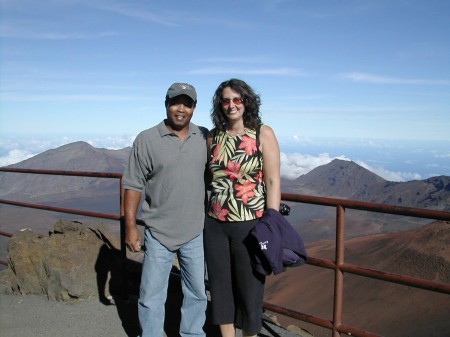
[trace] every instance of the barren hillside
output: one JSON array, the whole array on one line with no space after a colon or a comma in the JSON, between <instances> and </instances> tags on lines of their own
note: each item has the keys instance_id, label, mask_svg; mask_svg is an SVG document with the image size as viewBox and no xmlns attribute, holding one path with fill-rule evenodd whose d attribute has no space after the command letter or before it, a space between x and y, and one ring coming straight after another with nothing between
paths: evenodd
<instances>
[{"instance_id":1,"label":"barren hillside","mask_svg":"<svg viewBox=\"0 0 450 337\"><path fill-rule=\"evenodd\" d=\"M448 295L389 283L385 284L381 281L365 278L346 273L345 277L344 312L344 323L385 336L412 337L450 337L450 323L449 319L450 303ZM346 242L346 262L373 269L416 277L450 284L450 222L436 222L417 229L404 232L373 235L352 239ZM309 313L332 320L333 286L334 275L333 271L311 266L303 266L298 268L293 268L282 274L269 277L266 284L266 301L282 305L302 312ZM333 259L335 246L333 241L318 241L308 246L308 252L311 256ZM316 336L327 336L324 331L306 324L305 327ZM278 317L283 324L296 323L289 319Z\"/></svg>"}]
</instances>

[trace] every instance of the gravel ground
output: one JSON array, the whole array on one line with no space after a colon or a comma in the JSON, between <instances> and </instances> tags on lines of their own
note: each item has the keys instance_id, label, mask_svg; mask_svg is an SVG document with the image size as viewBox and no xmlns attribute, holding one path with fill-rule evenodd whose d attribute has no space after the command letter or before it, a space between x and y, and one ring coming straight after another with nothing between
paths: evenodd
<instances>
[{"instance_id":1,"label":"gravel ground","mask_svg":"<svg viewBox=\"0 0 450 337\"><path fill-rule=\"evenodd\" d=\"M0 337L51 337L55 336L76 337L82 336L87 337L136 337L138 333L138 326L136 301L126 301L115 299L115 304L105 305L97 299L76 301L71 303L50 301L43 295L15 295L6 293L4 283L1 281L0 296ZM179 312L173 309L180 306L180 298L169 290L165 328L167 337L178 337ZM263 323L263 331L257 336L264 337L310 337L310 334L299 334L288 331L265 319ZM220 337L217 327L206 324L207 337ZM237 337L242 337L241 331L237 331Z\"/></svg>"}]
</instances>

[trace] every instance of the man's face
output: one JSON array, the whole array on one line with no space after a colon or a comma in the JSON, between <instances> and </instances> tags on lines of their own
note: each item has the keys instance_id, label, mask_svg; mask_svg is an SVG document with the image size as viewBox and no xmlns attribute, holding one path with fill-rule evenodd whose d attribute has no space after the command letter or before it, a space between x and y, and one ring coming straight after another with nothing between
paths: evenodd
<instances>
[{"instance_id":1,"label":"man's face","mask_svg":"<svg viewBox=\"0 0 450 337\"><path fill-rule=\"evenodd\" d=\"M167 117L170 127L176 130L180 130L188 127L194 111L195 109L195 104L193 100L189 97L185 95L181 95L173 98L169 100L166 110L167 110Z\"/></svg>"}]
</instances>

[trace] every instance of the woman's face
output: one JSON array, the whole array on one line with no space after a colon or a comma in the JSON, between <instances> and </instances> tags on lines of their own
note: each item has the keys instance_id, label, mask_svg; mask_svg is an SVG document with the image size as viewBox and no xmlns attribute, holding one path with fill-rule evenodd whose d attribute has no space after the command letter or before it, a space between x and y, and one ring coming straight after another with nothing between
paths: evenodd
<instances>
[{"instance_id":1,"label":"woman's face","mask_svg":"<svg viewBox=\"0 0 450 337\"><path fill-rule=\"evenodd\" d=\"M241 100L241 96L237 91L233 91L230 87L226 87L223 89L221 102L222 106L222 110L229 122L241 120L245 111L245 106Z\"/></svg>"}]
</instances>

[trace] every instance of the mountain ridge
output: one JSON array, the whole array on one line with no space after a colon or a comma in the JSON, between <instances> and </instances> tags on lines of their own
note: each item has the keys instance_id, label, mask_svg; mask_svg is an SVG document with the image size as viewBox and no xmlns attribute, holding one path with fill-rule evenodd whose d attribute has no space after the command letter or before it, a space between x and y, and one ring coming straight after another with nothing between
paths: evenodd
<instances>
[{"instance_id":1,"label":"mountain ridge","mask_svg":"<svg viewBox=\"0 0 450 337\"><path fill-rule=\"evenodd\" d=\"M388 181L352 161L347 161L335 159L329 163L318 167L293 180L282 179L282 192L291 193L307 194L365 201L398 205L404 204L409 207L425 204L423 208L440 207L445 204L444 209L450 210L450 176L438 176L422 180L416 180L405 182L396 182ZM96 148L85 142L79 141L49 150L21 162L6 167L18 168L81 171L107 172L122 173L126 165L131 148L127 147L119 150L111 150L100 148ZM18 188L11 188L19 183L21 191L30 187L18 182L28 179L22 176L8 181L3 174L0 178L0 186L3 186L1 195L10 194L11 191L18 191ZM46 190L41 185L39 190ZM405 197L409 194L416 197ZM34 190L31 188L30 193Z\"/></svg>"},{"instance_id":2,"label":"mountain ridge","mask_svg":"<svg viewBox=\"0 0 450 337\"><path fill-rule=\"evenodd\" d=\"M450 177L446 176L437 176L422 180L416 180L405 182L394 182L386 180L379 176L351 161L347 161L335 159L329 164L317 167L308 173L297 178L288 184L283 185L285 191L290 193L311 194L318 196L331 197L408 207L421 208L428 208L446 211L450 211Z\"/></svg>"},{"instance_id":3,"label":"mountain ridge","mask_svg":"<svg viewBox=\"0 0 450 337\"><path fill-rule=\"evenodd\" d=\"M61 146L55 149L51 149L19 163L7 166L13 168L36 169L66 171L97 172L119 173L123 172L126 162L128 159L130 148L126 148L118 150L111 150L96 148L85 142L80 141ZM82 191L89 190L93 187L102 187L107 189L113 185L117 185L110 181L106 181L100 178L83 178L62 176L44 175L23 175L11 173L0 175L0 182L1 190L0 195L4 196L16 194L27 199L37 195L46 196L54 194L69 193L77 193L77 191Z\"/></svg>"},{"instance_id":4,"label":"mountain ridge","mask_svg":"<svg viewBox=\"0 0 450 337\"><path fill-rule=\"evenodd\" d=\"M442 176L402 183L388 181L353 162L336 159L329 163L318 167L294 180L282 179L282 192L309 195L339 198L401 206L446 211L450 211L450 177ZM0 177L0 198L80 209L104 213L116 213L119 208L118 192L120 188L119 179L92 178L10 173L2 173ZM26 160L7 167L55 170L122 173L126 165L131 148L129 147L118 150L96 148L85 142L80 141L68 144L44 152ZM299 203L288 202L292 208L289 219L295 228L302 231L308 240L328 239L334 236L334 213L332 208L325 209ZM387 231L405 230L422 225L427 222L411 219L395 220L395 224L390 220L383 220L383 216L372 214L362 217L349 212L347 236L361 235Z\"/></svg>"}]
</instances>

